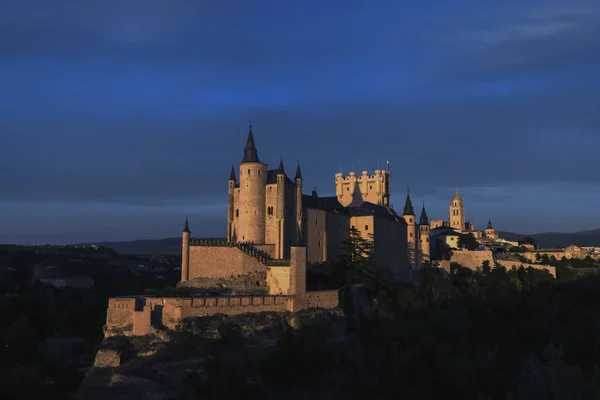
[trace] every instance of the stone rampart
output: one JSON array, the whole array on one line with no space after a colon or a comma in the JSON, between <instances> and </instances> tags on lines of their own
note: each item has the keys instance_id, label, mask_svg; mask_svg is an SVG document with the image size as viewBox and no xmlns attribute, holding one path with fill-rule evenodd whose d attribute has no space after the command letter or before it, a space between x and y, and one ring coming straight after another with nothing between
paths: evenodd
<instances>
[{"instance_id":1,"label":"stone rampart","mask_svg":"<svg viewBox=\"0 0 600 400\"><path fill-rule=\"evenodd\" d=\"M492 251L478 251L458 250L454 250L449 264L458 263L464 267L475 270L477 267L481 267L484 261L488 261L492 269L494 265L494 260Z\"/></svg>"},{"instance_id":2,"label":"stone rampart","mask_svg":"<svg viewBox=\"0 0 600 400\"><path fill-rule=\"evenodd\" d=\"M497 260L497 264L504 266L507 270L511 270L513 267L520 268L522 265L526 269L530 267L540 270L545 270L549 273L556 279L556 268L552 266L546 265L540 265L536 264L524 263L519 261L505 260Z\"/></svg>"},{"instance_id":3,"label":"stone rampart","mask_svg":"<svg viewBox=\"0 0 600 400\"><path fill-rule=\"evenodd\" d=\"M328 290L324 291L319 291L307 292L308 308L336 308L339 304L339 294L338 290Z\"/></svg>"},{"instance_id":4,"label":"stone rampart","mask_svg":"<svg viewBox=\"0 0 600 400\"><path fill-rule=\"evenodd\" d=\"M284 295L201 297L179 298L145 297L133 297L113 298L109 299L109 305L107 310L106 337L117 335L143 335L151 333L158 329L174 329L181 320L188 317L201 317L219 314L235 315L247 313L296 311L310 307L333 308L338 307L338 291L319 291L296 296Z\"/></svg>"},{"instance_id":5,"label":"stone rampart","mask_svg":"<svg viewBox=\"0 0 600 400\"><path fill-rule=\"evenodd\" d=\"M189 268L189 275L186 279L191 280L197 278L226 278L239 275L245 275L255 272L266 272L266 265L258 258L241 250L240 248L231 246L219 246L201 245L203 246L190 245Z\"/></svg>"}]
</instances>

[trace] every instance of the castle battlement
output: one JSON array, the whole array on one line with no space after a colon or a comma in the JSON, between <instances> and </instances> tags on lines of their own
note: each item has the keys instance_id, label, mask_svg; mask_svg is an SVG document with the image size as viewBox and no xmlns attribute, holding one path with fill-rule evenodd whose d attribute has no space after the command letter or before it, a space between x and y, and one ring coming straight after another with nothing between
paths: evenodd
<instances>
[{"instance_id":1,"label":"castle battlement","mask_svg":"<svg viewBox=\"0 0 600 400\"><path fill-rule=\"evenodd\" d=\"M180 321L186 318L201 317L219 314L233 315L246 313L269 312L294 312L309 308L334 308L338 306L339 300L338 290L309 292L299 295L230 296L208 297L181 297L177 298L140 296L111 298L108 304L105 337L120 335L144 335L152 333L156 330L169 329L175 329Z\"/></svg>"}]
</instances>

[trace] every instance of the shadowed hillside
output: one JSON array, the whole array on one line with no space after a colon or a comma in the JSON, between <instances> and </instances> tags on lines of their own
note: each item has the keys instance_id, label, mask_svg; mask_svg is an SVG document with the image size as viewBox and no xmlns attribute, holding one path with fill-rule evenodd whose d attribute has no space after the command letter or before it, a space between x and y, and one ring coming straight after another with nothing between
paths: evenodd
<instances>
[{"instance_id":1,"label":"shadowed hillside","mask_svg":"<svg viewBox=\"0 0 600 400\"><path fill-rule=\"evenodd\" d=\"M499 232L500 237L513 241L521 241L526 235L534 238L536 244L541 248L564 247L571 245L588 246L600 246L600 229L570 233L548 232L529 235L518 234L509 232Z\"/></svg>"},{"instance_id":2,"label":"shadowed hillside","mask_svg":"<svg viewBox=\"0 0 600 400\"><path fill-rule=\"evenodd\" d=\"M153 253L170 254L181 254L182 239L178 236L177 238L155 239L117 242L103 242L95 243L101 246L112 249L122 253L131 254L149 254ZM221 238L215 238L215 240L224 240Z\"/></svg>"}]
</instances>

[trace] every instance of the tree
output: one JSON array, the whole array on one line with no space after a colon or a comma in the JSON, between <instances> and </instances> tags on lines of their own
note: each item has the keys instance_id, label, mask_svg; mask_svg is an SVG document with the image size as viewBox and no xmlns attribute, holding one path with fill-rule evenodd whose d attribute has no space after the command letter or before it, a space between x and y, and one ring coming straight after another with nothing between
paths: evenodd
<instances>
[{"instance_id":1,"label":"tree","mask_svg":"<svg viewBox=\"0 0 600 400\"><path fill-rule=\"evenodd\" d=\"M535 245L535 243L534 239L530 236L525 236L521 243L526 244Z\"/></svg>"},{"instance_id":2,"label":"tree","mask_svg":"<svg viewBox=\"0 0 600 400\"><path fill-rule=\"evenodd\" d=\"M458 244L459 248L469 250L475 250L479 247L479 243L477 241L475 237L472 233L467 233L469 234L464 234L459 236Z\"/></svg>"},{"instance_id":3,"label":"tree","mask_svg":"<svg viewBox=\"0 0 600 400\"><path fill-rule=\"evenodd\" d=\"M368 239L364 238L358 229L354 227L348 229L348 236L342 243L342 253L340 260L345 271L348 279L351 282L355 280L358 275L362 273L372 259L374 254L374 246L373 235L369 234Z\"/></svg>"},{"instance_id":4,"label":"tree","mask_svg":"<svg viewBox=\"0 0 600 400\"><path fill-rule=\"evenodd\" d=\"M453 250L445 243L440 239L436 239L434 250L432 254L432 258L436 260L450 260L453 254Z\"/></svg>"}]
</instances>

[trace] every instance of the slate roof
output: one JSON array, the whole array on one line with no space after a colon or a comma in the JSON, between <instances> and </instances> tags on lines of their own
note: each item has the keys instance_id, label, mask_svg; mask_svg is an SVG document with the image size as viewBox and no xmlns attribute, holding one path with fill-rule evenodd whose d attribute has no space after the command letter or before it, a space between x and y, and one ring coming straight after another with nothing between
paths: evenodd
<instances>
[{"instance_id":1,"label":"slate roof","mask_svg":"<svg viewBox=\"0 0 600 400\"><path fill-rule=\"evenodd\" d=\"M274 169L272 170L268 170L267 173L267 184L276 184L277 182L277 174L279 173L279 169ZM288 184L295 185L293 181L286 175L285 176L285 183Z\"/></svg>"},{"instance_id":2,"label":"slate roof","mask_svg":"<svg viewBox=\"0 0 600 400\"><path fill-rule=\"evenodd\" d=\"M254 140L253 135L252 129L252 125L250 125L247 140L246 146L244 150L244 154L243 158L242 163L255 162L260 162L259 157L258 159L257 151Z\"/></svg>"},{"instance_id":3,"label":"slate roof","mask_svg":"<svg viewBox=\"0 0 600 400\"><path fill-rule=\"evenodd\" d=\"M424 205L423 205L421 214L419 224L422 225L429 225L428 217L426 213Z\"/></svg>"},{"instance_id":4,"label":"slate roof","mask_svg":"<svg viewBox=\"0 0 600 400\"><path fill-rule=\"evenodd\" d=\"M432 236L437 235L447 235L460 236L460 233L458 232L453 228L445 226L441 226L431 230L431 234Z\"/></svg>"},{"instance_id":5,"label":"slate roof","mask_svg":"<svg viewBox=\"0 0 600 400\"><path fill-rule=\"evenodd\" d=\"M367 202L363 202L360 206L352 207L345 207L341 205L335 196L327 197L319 197L313 194L314 195L302 195L303 207L328 211L336 212L343 215L354 216L370 216L400 223L406 225L404 219L397 215L395 211L389 208L371 203Z\"/></svg>"}]
</instances>

